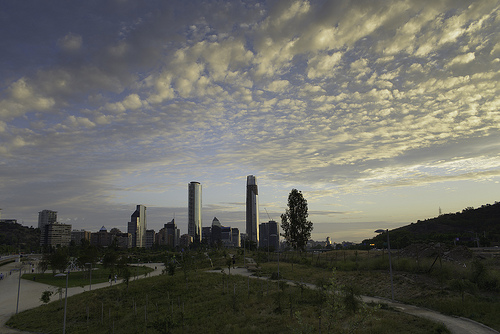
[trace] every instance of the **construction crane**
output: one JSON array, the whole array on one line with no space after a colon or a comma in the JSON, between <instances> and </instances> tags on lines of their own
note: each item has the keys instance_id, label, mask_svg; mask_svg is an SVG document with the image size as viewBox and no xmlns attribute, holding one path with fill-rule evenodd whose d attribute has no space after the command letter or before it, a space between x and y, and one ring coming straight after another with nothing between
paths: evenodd
<instances>
[{"instance_id":1,"label":"construction crane","mask_svg":"<svg viewBox=\"0 0 500 334\"><path fill-rule=\"evenodd\" d=\"M267 209L265 208L264 208L269 219L269 221L273 221L268 213Z\"/></svg>"}]
</instances>

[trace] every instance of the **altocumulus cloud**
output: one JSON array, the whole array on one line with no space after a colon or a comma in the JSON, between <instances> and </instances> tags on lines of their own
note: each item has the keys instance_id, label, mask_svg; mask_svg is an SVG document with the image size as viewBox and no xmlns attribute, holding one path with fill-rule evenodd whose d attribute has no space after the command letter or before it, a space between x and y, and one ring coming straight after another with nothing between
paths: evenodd
<instances>
[{"instance_id":1,"label":"altocumulus cloud","mask_svg":"<svg viewBox=\"0 0 500 334\"><path fill-rule=\"evenodd\" d=\"M235 196L244 197L244 176L251 173L259 176L262 201L276 217L283 210L291 186L310 194L311 219L326 224L354 216L357 223L386 220L395 224L421 218L416 213L428 214L440 190L448 195L447 206L462 205L464 198L447 192L451 189L480 190L482 196L470 200L477 205L496 200L497 193L485 182L498 182L499 156L500 9L496 1L329 1L223 2L139 1L76 4L60 1L45 3L30 1L29 7L11 1L1 12L5 27L0 34L5 51L0 56L0 136L1 200L5 213L34 223L38 210L55 209L68 220L85 221L85 228L124 226L135 204L143 203L163 214L184 217L186 209L186 183L196 179L206 185L205 220L216 214L227 224L242 224L242 206L222 204L235 202ZM430 184L429 201L390 219L372 205L389 193L388 200L404 205L411 201L416 186L420 197ZM149 222L156 230L168 219ZM324 224L317 238L328 234Z\"/></svg>"}]
</instances>

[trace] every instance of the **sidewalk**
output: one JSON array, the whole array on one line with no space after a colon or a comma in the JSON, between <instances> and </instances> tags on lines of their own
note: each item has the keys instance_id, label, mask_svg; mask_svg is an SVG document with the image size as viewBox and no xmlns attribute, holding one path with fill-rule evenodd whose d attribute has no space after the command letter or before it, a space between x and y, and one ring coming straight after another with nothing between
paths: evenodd
<instances>
[{"instance_id":1,"label":"sidewalk","mask_svg":"<svg viewBox=\"0 0 500 334\"><path fill-rule=\"evenodd\" d=\"M10 269L17 269L19 266L19 261L0 267L0 272L4 273L4 279L0 281L0 334L4 333L8 334L13 333L28 333L6 327L5 324L11 316L13 316L16 312L17 299L18 293L19 275L19 271L14 271L9 275ZM37 307L43 304L40 300L42 293L47 290L53 291L57 291L57 287L29 280L21 279L20 283L19 306L18 312ZM163 263L147 263L145 264L137 264L147 266L153 269L156 267L157 269L150 273L147 277L161 274L164 267ZM68 297L90 290L90 285L83 287L76 287L68 288ZM92 290L95 290L111 286L109 282L92 284ZM54 293L51 298L51 302L59 299L59 294ZM121 284L122 280L118 280L117 284L112 281L112 285ZM140 279L146 276L140 274L136 279ZM65 288L61 297L64 298ZM135 279L131 277L131 281Z\"/></svg>"}]
</instances>

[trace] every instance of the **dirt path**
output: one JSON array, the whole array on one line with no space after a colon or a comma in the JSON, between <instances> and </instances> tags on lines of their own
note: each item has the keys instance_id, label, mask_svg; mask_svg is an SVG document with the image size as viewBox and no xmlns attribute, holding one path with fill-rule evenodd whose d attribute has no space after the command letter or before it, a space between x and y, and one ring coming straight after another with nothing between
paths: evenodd
<instances>
[{"instance_id":1,"label":"dirt path","mask_svg":"<svg viewBox=\"0 0 500 334\"><path fill-rule=\"evenodd\" d=\"M482 324L469 319L445 315L433 310L428 309L411 305L404 304L386 299L366 296L362 296L362 300L367 303L384 304L402 312L420 317L426 318L433 321L444 324L453 334L500 334L499 332ZM236 268L231 270L231 274L235 274L247 276L252 276L253 272L248 270L245 268ZM316 288L313 284L305 284L310 288ZM256 278L266 279L266 278L254 276ZM221 271L212 271L214 272L221 273ZM294 282L289 281L290 285Z\"/></svg>"}]
</instances>

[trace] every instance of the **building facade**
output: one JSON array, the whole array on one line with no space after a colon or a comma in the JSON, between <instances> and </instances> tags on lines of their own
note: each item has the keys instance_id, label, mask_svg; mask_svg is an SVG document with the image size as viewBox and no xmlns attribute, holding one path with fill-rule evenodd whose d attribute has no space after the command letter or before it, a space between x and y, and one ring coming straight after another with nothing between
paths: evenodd
<instances>
[{"instance_id":1,"label":"building facade","mask_svg":"<svg viewBox=\"0 0 500 334\"><path fill-rule=\"evenodd\" d=\"M249 240L255 242L258 247L259 244L259 219L258 196L257 178L253 175L247 175L246 208L246 235Z\"/></svg>"},{"instance_id":2,"label":"building facade","mask_svg":"<svg viewBox=\"0 0 500 334\"><path fill-rule=\"evenodd\" d=\"M42 232L41 237L40 244L41 246L60 247L69 246L71 241L71 231L72 225L67 224L51 223L52 224L45 225Z\"/></svg>"},{"instance_id":3,"label":"building facade","mask_svg":"<svg viewBox=\"0 0 500 334\"><path fill-rule=\"evenodd\" d=\"M238 228L232 228L232 238L233 246L238 248L241 247L240 238L240 232Z\"/></svg>"},{"instance_id":4,"label":"building facade","mask_svg":"<svg viewBox=\"0 0 500 334\"><path fill-rule=\"evenodd\" d=\"M47 210L43 210L39 212L38 223L38 227L42 232L43 230L44 226L58 222L57 221L57 211Z\"/></svg>"},{"instance_id":5,"label":"building facade","mask_svg":"<svg viewBox=\"0 0 500 334\"><path fill-rule=\"evenodd\" d=\"M200 183L192 181L188 185L188 235L192 237L193 242L197 243L201 242L202 234L202 187Z\"/></svg>"},{"instance_id":6,"label":"building facade","mask_svg":"<svg viewBox=\"0 0 500 334\"><path fill-rule=\"evenodd\" d=\"M146 220L146 207L143 205L137 205L135 212L131 216L131 220L128 224L127 232L132 235L132 247L146 247L146 231L147 227Z\"/></svg>"},{"instance_id":7,"label":"building facade","mask_svg":"<svg viewBox=\"0 0 500 334\"><path fill-rule=\"evenodd\" d=\"M146 230L146 236L145 247L148 248L152 248L155 242L155 232L152 228L151 230Z\"/></svg>"},{"instance_id":8,"label":"building facade","mask_svg":"<svg viewBox=\"0 0 500 334\"><path fill-rule=\"evenodd\" d=\"M91 237L91 233L90 231L86 231L82 229L83 230L73 230L71 233L71 242L72 240L75 244L76 245L81 245L82 241L82 240L86 240L90 242Z\"/></svg>"},{"instance_id":9,"label":"building facade","mask_svg":"<svg viewBox=\"0 0 500 334\"><path fill-rule=\"evenodd\" d=\"M259 238L260 242L259 243L259 247L264 248L269 248L274 250L278 250L279 246L279 227L277 222L272 220L267 223L260 224L259 231L260 235Z\"/></svg>"}]
</instances>

